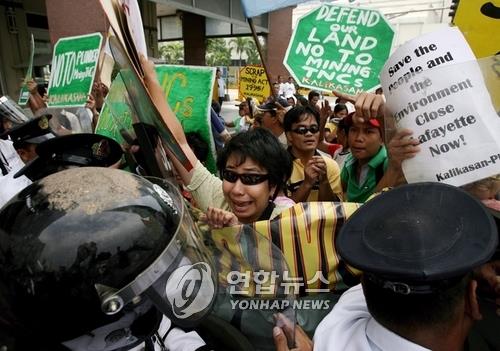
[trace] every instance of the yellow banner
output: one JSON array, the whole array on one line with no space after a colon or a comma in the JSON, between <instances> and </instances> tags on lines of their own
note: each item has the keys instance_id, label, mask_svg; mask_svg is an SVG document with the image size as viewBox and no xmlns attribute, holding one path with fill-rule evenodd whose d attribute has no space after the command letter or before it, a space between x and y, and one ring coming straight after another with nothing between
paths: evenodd
<instances>
[{"instance_id":1,"label":"yellow banner","mask_svg":"<svg viewBox=\"0 0 500 351\"><path fill-rule=\"evenodd\" d=\"M233 283L227 280L236 273L240 275L240 282L245 282L244 290L246 296L270 297L281 288L302 296L333 291L343 291L356 280L359 272L346 264L338 255L335 245L335 238L343 224L358 208L360 204L350 203L322 202L299 203L286 210L274 220L257 222L253 224L215 230L211 231L212 239L219 252L216 259L218 269L219 283L223 286ZM259 283L247 275L253 271L275 272L276 276L270 278ZM261 292L264 288L272 290L271 296ZM281 284L275 284L277 279ZM284 262L287 267L283 267Z\"/></svg>"},{"instance_id":2,"label":"yellow banner","mask_svg":"<svg viewBox=\"0 0 500 351\"><path fill-rule=\"evenodd\" d=\"M240 69L239 82L239 100L242 101L248 97L255 98L261 103L267 99L271 94L269 83L264 68L260 66L246 66Z\"/></svg>"}]
</instances>

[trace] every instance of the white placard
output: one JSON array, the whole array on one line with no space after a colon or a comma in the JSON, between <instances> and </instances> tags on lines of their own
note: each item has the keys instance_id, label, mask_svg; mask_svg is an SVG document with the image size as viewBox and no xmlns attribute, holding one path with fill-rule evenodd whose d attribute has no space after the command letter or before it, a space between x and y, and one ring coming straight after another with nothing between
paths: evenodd
<instances>
[{"instance_id":1,"label":"white placard","mask_svg":"<svg viewBox=\"0 0 500 351\"><path fill-rule=\"evenodd\" d=\"M477 61L461 32L455 28L447 28L417 38L400 47L388 60L381 73L381 82L387 101L388 112L394 117L397 129L406 128L412 130L420 142L421 152L415 157L403 162L403 171L408 182L436 181L459 186L500 173L500 120L494 109Z\"/></svg>"}]
</instances>

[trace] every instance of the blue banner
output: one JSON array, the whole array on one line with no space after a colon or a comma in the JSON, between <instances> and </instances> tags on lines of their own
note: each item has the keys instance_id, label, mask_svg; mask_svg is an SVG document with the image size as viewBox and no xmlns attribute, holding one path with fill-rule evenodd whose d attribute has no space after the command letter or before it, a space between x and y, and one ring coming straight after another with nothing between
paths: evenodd
<instances>
[{"instance_id":1,"label":"blue banner","mask_svg":"<svg viewBox=\"0 0 500 351\"><path fill-rule=\"evenodd\" d=\"M299 3L304 2L304 0L241 0L243 7L244 13L246 18L254 17L264 13L270 12L282 8L298 4Z\"/></svg>"}]
</instances>

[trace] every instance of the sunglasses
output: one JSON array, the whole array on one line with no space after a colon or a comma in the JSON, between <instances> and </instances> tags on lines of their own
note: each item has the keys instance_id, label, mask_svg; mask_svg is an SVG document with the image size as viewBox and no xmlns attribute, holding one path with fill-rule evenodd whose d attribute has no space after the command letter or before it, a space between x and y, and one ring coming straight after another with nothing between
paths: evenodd
<instances>
[{"instance_id":1,"label":"sunglasses","mask_svg":"<svg viewBox=\"0 0 500 351\"><path fill-rule=\"evenodd\" d=\"M227 181L231 183L235 183L239 178L243 184L246 185L254 185L259 184L269 179L269 175L267 174L241 174L228 170L224 170L222 173L222 178Z\"/></svg>"},{"instance_id":2,"label":"sunglasses","mask_svg":"<svg viewBox=\"0 0 500 351\"><path fill-rule=\"evenodd\" d=\"M302 126L292 130L292 132L303 135L307 134L308 132L312 132L310 133L315 134L319 132L319 126L317 125L312 125L308 127Z\"/></svg>"}]
</instances>

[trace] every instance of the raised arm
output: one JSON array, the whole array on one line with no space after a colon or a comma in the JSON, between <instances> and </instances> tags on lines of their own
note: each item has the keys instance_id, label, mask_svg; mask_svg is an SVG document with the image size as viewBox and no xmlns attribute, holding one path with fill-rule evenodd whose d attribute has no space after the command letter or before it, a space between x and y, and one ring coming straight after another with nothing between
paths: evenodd
<instances>
[{"instance_id":1,"label":"raised arm","mask_svg":"<svg viewBox=\"0 0 500 351\"><path fill-rule=\"evenodd\" d=\"M39 113L37 112L47 107L46 106L45 102L42 97L39 93L37 87L37 83L33 80L31 80L27 82L27 87L29 91L29 96L28 105L35 116Z\"/></svg>"},{"instance_id":2,"label":"raised arm","mask_svg":"<svg viewBox=\"0 0 500 351\"><path fill-rule=\"evenodd\" d=\"M328 143L325 142L324 135L324 130L326 123L328 119L331 115L332 111L330 106L328 100L324 100L324 102L322 102L321 107L319 110L320 119L319 128L319 140L317 148L322 151L328 154L329 154Z\"/></svg>"},{"instance_id":3,"label":"raised arm","mask_svg":"<svg viewBox=\"0 0 500 351\"><path fill-rule=\"evenodd\" d=\"M420 150L419 144L418 140L411 138L412 130L404 129L397 132L387 145L388 151L388 168L374 190L377 192L387 187L393 187L402 184L405 180L402 170L402 164L403 160L414 157ZM356 110L355 117L361 122L365 121L371 118L384 118L385 100L383 96L370 93L361 93L355 96L341 93L334 91L335 95L354 103Z\"/></svg>"},{"instance_id":4,"label":"raised arm","mask_svg":"<svg viewBox=\"0 0 500 351\"><path fill-rule=\"evenodd\" d=\"M337 91L333 91L333 94L354 104L355 108L355 113L354 118L357 118L360 123L368 120L372 118L383 117L384 115L385 100L382 95L378 95L371 93L363 92L356 95L345 94Z\"/></svg>"}]
</instances>

